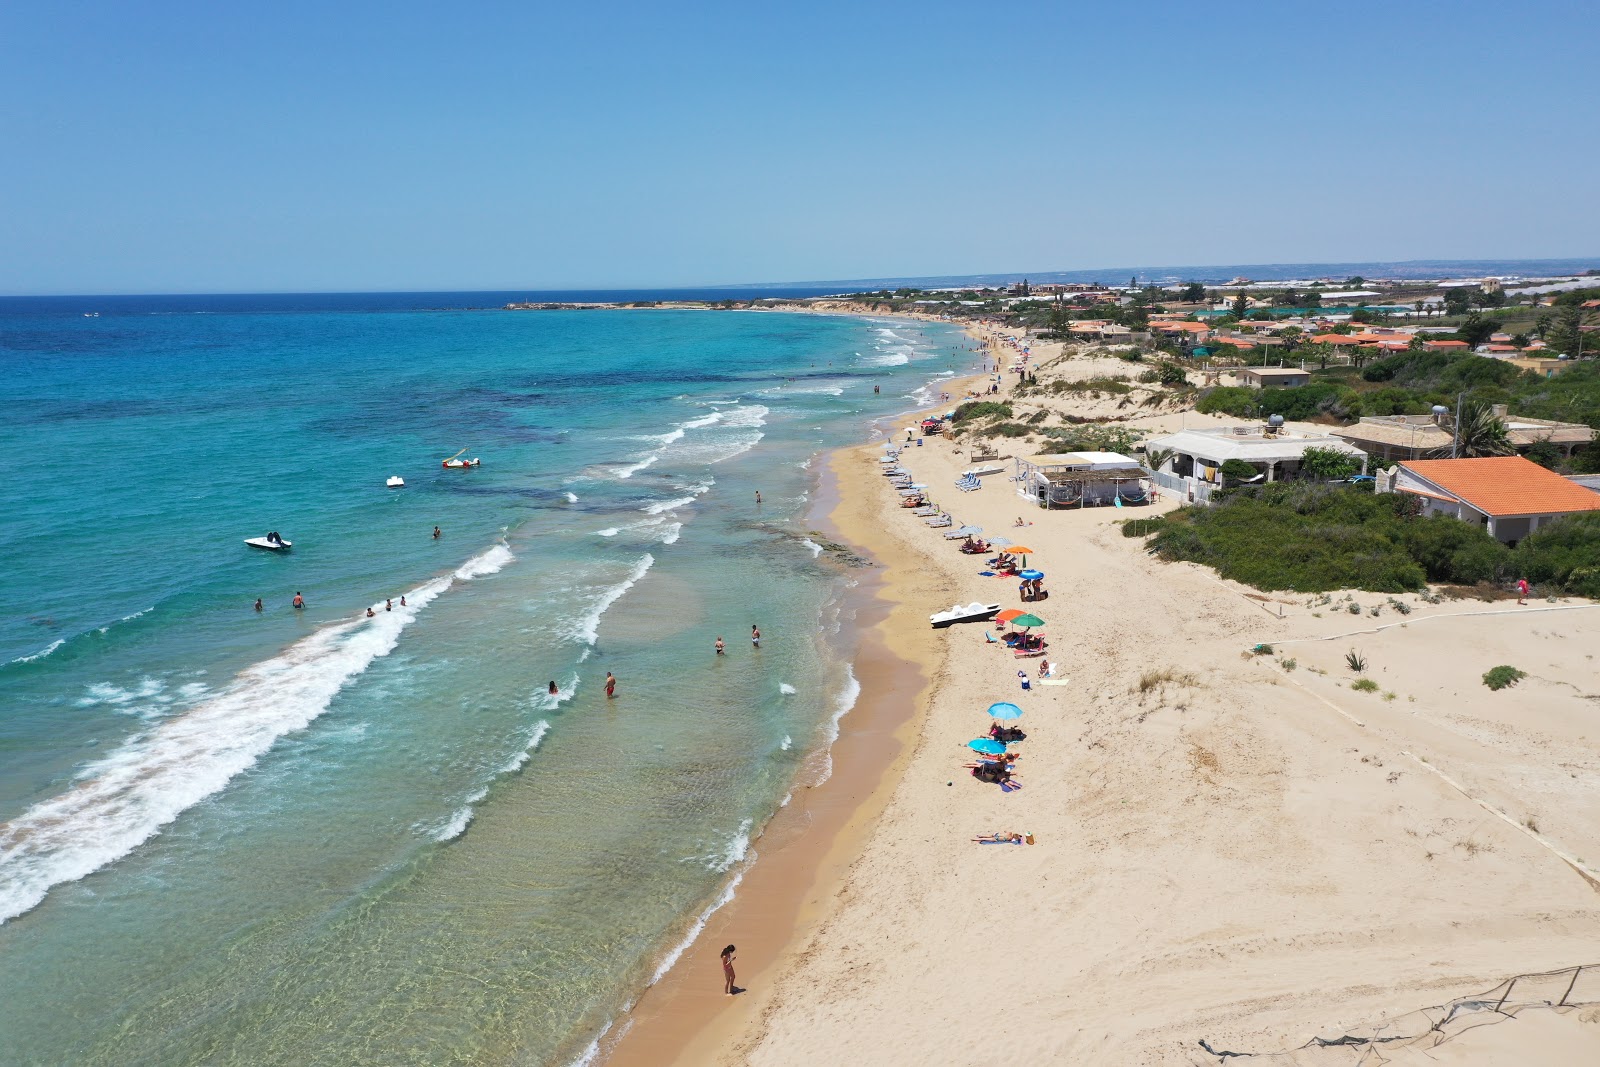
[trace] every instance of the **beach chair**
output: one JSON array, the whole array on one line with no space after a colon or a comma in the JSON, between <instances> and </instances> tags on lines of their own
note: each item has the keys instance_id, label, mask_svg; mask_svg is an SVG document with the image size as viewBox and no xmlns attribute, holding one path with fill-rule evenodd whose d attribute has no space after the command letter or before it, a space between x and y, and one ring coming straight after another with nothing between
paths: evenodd
<instances>
[{"instance_id":1,"label":"beach chair","mask_svg":"<svg viewBox=\"0 0 1600 1067\"><path fill-rule=\"evenodd\" d=\"M939 507L932 505L924 505L924 506L913 510L913 514L920 516L933 516L939 514Z\"/></svg>"},{"instance_id":2,"label":"beach chair","mask_svg":"<svg viewBox=\"0 0 1600 1067\"><path fill-rule=\"evenodd\" d=\"M952 526L953 520L947 515L942 515L932 519L925 520L927 526L935 528Z\"/></svg>"}]
</instances>

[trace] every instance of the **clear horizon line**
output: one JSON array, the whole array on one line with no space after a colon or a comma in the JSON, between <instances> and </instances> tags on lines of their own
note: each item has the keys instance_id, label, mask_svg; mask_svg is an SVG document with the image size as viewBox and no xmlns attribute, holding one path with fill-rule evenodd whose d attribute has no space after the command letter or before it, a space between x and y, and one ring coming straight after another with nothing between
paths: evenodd
<instances>
[{"instance_id":1,"label":"clear horizon line","mask_svg":"<svg viewBox=\"0 0 1600 1067\"><path fill-rule=\"evenodd\" d=\"M493 287L368 289L352 288L233 290L154 290L115 292L9 292L0 294L0 299L77 298L108 297L406 295L539 292L544 293L589 292L687 292L705 290L819 289L936 281L948 283L983 280L1019 279L1063 274L1172 272L1248 268L1386 267L1404 267L1485 264L1592 264L1586 269L1600 269L1600 255L1593 256L1431 258L1400 260L1332 260L1317 262L1250 262L1172 265L1128 265L1109 267L943 273L813 280L627 286L611 284L544 288L526 285Z\"/></svg>"}]
</instances>

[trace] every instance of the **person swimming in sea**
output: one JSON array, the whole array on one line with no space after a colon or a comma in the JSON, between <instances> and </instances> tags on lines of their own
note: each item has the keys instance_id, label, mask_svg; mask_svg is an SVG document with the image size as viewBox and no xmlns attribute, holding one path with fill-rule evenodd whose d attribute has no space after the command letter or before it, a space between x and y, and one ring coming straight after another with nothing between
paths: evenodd
<instances>
[{"instance_id":1,"label":"person swimming in sea","mask_svg":"<svg viewBox=\"0 0 1600 1067\"><path fill-rule=\"evenodd\" d=\"M441 539L441 530L439 526L435 525L433 529L432 538L435 539Z\"/></svg>"},{"instance_id":2,"label":"person swimming in sea","mask_svg":"<svg viewBox=\"0 0 1600 1067\"><path fill-rule=\"evenodd\" d=\"M375 613L372 607L368 606L366 609L366 617L371 618L375 618Z\"/></svg>"},{"instance_id":3,"label":"person swimming in sea","mask_svg":"<svg viewBox=\"0 0 1600 1067\"><path fill-rule=\"evenodd\" d=\"M559 694L557 683L552 679L548 684L548 693L552 696L558 696Z\"/></svg>"}]
</instances>

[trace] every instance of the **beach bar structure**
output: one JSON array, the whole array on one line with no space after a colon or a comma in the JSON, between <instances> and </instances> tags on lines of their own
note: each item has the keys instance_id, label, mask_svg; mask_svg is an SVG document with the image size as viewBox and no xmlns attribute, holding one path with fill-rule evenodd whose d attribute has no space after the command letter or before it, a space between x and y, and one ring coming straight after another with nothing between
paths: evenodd
<instances>
[{"instance_id":1,"label":"beach bar structure","mask_svg":"<svg viewBox=\"0 0 1600 1067\"><path fill-rule=\"evenodd\" d=\"M1451 451L1452 431L1446 416L1422 415L1394 415L1362 418L1356 424L1333 431L1336 435L1382 462L1448 457ZM1505 423L1511 444L1521 452L1538 443L1547 442L1557 447L1567 457L1594 439L1596 431L1585 425L1509 415L1506 405L1494 405L1493 412Z\"/></svg>"},{"instance_id":2,"label":"beach bar structure","mask_svg":"<svg viewBox=\"0 0 1600 1067\"><path fill-rule=\"evenodd\" d=\"M1074 508L1115 505L1118 500L1129 504L1145 502L1147 496L1143 481L1148 475L1136 459L1112 452L1080 452L1037 456L1032 459L1017 459L1015 477L1019 495L1046 509Z\"/></svg>"},{"instance_id":3,"label":"beach bar structure","mask_svg":"<svg viewBox=\"0 0 1600 1067\"><path fill-rule=\"evenodd\" d=\"M1312 447L1345 453L1360 461L1365 474L1367 456L1351 445L1331 435L1290 429L1270 422L1262 424L1187 429L1146 442L1146 455L1166 453L1159 467L1150 467L1153 482L1188 503L1208 504L1211 491L1222 486L1221 467L1230 460L1242 460L1256 469L1256 476L1245 481L1268 482L1299 479L1304 452Z\"/></svg>"},{"instance_id":4,"label":"beach bar structure","mask_svg":"<svg viewBox=\"0 0 1600 1067\"><path fill-rule=\"evenodd\" d=\"M1504 542L1516 542L1549 521L1571 514L1600 510L1600 494L1520 456L1404 461L1376 476L1376 491L1407 494L1421 501L1423 515L1443 514L1484 527L1490 535Z\"/></svg>"}]
</instances>

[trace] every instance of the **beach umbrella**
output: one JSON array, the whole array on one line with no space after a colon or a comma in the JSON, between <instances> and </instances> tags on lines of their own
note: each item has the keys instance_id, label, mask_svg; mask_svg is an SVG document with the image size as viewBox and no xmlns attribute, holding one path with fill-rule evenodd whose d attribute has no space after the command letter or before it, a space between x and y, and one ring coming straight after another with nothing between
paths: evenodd
<instances>
[{"instance_id":1,"label":"beach umbrella","mask_svg":"<svg viewBox=\"0 0 1600 1067\"><path fill-rule=\"evenodd\" d=\"M1019 572L1019 577L1028 580L1042 580L1045 576L1043 572L1035 569L1027 569Z\"/></svg>"},{"instance_id":2,"label":"beach umbrella","mask_svg":"<svg viewBox=\"0 0 1600 1067\"><path fill-rule=\"evenodd\" d=\"M1028 554L1036 551L1028 547L1011 544L1007 546L1013 554Z\"/></svg>"},{"instance_id":3,"label":"beach umbrella","mask_svg":"<svg viewBox=\"0 0 1600 1067\"><path fill-rule=\"evenodd\" d=\"M1008 622L1018 617L1027 613L1020 609L1008 609L998 613L994 618L1000 622Z\"/></svg>"},{"instance_id":4,"label":"beach umbrella","mask_svg":"<svg viewBox=\"0 0 1600 1067\"><path fill-rule=\"evenodd\" d=\"M1031 629L1035 627L1041 627L1045 625L1045 621L1037 616L1030 613L1025 613L1017 616L1010 620L1011 624L1014 626L1026 629Z\"/></svg>"},{"instance_id":5,"label":"beach umbrella","mask_svg":"<svg viewBox=\"0 0 1600 1067\"><path fill-rule=\"evenodd\" d=\"M1005 547L1010 546L1012 542L1009 539L1002 536L996 536L989 539L991 545Z\"/></svg>"},{"instance_id":6,"label":"beach umbrella","mask_svg":"<svg viewBox=\"0 0 1600 1067\"><path fill-rule=\"evenodd\" d=\"M969 742L967 747L974 751L989 755L1000 755L1006 753L1006 745L991 738L976 738Z\"/></svg>"},{"instance_id":7,"label":"beach umbrella","mask_svg":"<svg viewBox=\"0 0 1600 1067\"><path fill-rule=\"evenodd\" d=\"M1023 714L1023 710L1013 703L1005 702L992 704L987 710L990 717L1000 720L1012 720L1019 719Z\"/></svg>"}]
</instances>

